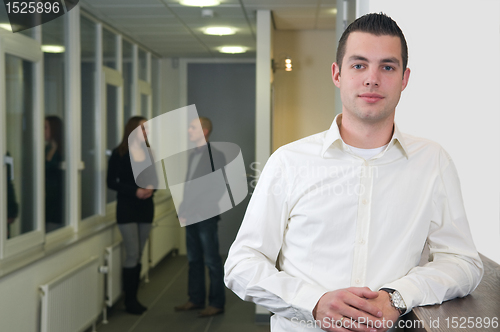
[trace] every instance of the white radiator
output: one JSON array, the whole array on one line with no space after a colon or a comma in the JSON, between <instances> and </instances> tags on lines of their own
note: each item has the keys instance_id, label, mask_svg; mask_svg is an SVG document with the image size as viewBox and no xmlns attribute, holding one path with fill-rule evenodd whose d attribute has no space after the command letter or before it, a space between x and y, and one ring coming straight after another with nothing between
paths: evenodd
<instances>
[{"instance_id":1,"label":"white radiator","mask_svg":"<svg viewBox=\"0 0 500 332\"><path fill-rule=\"evenodd\" d=\"M122 290L122 286L121 271L122 267L121 260L121 242L118 242L113 245L106 248L106 252L105 257L107 269L106 280L106 302L107 306L111 307L117 301L121 294Z\"/></svg>"},{"instance_id":2,"label":"white radiator","mask_svg":"<svg viewBox=\"0 0 500 332\"><path fill-rule=\"evenodd\" d=\"M155 218L149 239L150 259L150 266L154 267L171 251L179 247L179 232L180 226L175 214L175 210L173 209Z\"/></svg>"},{"instance_id":3,"label":"white radiator","mask_svg":"<svg viewBox=\"0 0 500 332\"><path fill-rule=\"evenodd\" d=\"M97 257L92 257L59 277L44 285L39 286L42 292L41 319L41 332L79 332L83 331L94 323L98 317L103 306L102 292L99 292L99 278L101 278L99 271L99 261Z\"/></svg>"}]
</instances>

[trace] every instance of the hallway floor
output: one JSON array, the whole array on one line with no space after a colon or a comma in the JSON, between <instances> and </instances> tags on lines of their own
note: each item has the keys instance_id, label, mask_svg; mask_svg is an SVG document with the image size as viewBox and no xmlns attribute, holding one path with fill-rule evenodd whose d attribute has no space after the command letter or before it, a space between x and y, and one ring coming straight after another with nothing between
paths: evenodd
<instances>
[{"instance_id":1,"label":"hallway floor","mask_svg":"<svg viewBox=\"0 0 500 332\"><path fill-rule=\"evenodd\" d=\"M270 332L269 324L255 324L255 305L241 300L230 290L226 288L226 305L224 314L219 315L208 318L197 318L198 311L180 312L174 312L174 306L187 302L187 278L188 266L186 256L173 256L169 255L153 269L149 272L149 283L142 282L139 291L139 298L142 304L149 308L143 315L139 316L129 314L125 312L122 300L118 301L108 312L108 324L103 324L101 319L97 326L97 332L191 332Z\"/></svg>"}]
</instances>

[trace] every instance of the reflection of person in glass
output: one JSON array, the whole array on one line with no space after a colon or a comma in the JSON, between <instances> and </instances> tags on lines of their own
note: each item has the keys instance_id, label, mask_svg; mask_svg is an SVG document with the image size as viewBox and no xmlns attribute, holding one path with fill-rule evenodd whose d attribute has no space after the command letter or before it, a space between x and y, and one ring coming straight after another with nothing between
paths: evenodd
<instances>
[{"instance_id":1,"label":"reflection of person in glass","mask_svg":"<svg viewBox=\"0 0 500 332\"><path fill-rule=\"evenodd\" d=\"M7 238L10 238L10 226L15 220L18 216L18 205L15 192L11 174L11 165L7 163L7 182L6 180L7 186L7 219L8 223L7 228ZM7 156L11 156L10 155L7 151Z\"/></svg>"},{"instance_id":2,"label":"reflection of person in glass","mask_svg":"<svg viewBox=\"0 0 500 332\"><path fill-rule=\"evenodd\" d=\"M208 268L210 280L209 295L209 305L199 313L200 317L213 316L224 312L225 298L225 289L223 279L223 269L222 262L219 252L218 227L219 215L199 222L193 222L201 213L200 208L204 209L199 203L198 196L203 196L205 202L213 202L214 198L220 198L215 188L194 188L188 184L190 180L196 179L225 166L225 158L223 153L215 149L208 141L209 136L212 130L212 122L207 118L202 117L191 121L188 131L190 141L196 144L189 156L186 183L184 190L184 199L178 210L179 220L182 225L186 225L186 242L189 266L188 279L188 292L189 300L185 303L175 307L175 311L184 311L202 309L205 305L206 298L205 281L205 264Z\"/></svg>"},{"instance_id":3,"label":"reflection of person in glass","mask_svg":"<svg viewBox=\"0 0 500 332\"><path fill-rule=\"evenodd\" d=\"M123 267L122 273L125 296L125 306L128 313L140 315L148 309L138 302L137 294L140 278L142 252L149 235L154 215L153 189L139 188L135 181L131 163L131 156L136 163L146 160L148 151L143 148L139 147L139 141L131 138L129 151L129 137L133 130L145 123L146 119L139 116L133 116L126 124L121 144L114 150L109 160L107 179L107 184L110 189L117 191L117 198L116 219L125 245L126 257ZM146 187L154 188L155 182ZM145 135L144 129L137 134Z\"/></svg>"},{"instance_id":4,"label":"reflection of person in glass","mask_svg":"<svg viewBox=\"0 0 500 332\"><path fill-rule=\"evenodd\" d=\"M44 134L46 146L45 147L45 211L46 233L63 226L63 173L61 167L61 163L63 160L63 125L62 121L58 116L50 115L45 118Z\"/></svg>"}]
</instances>

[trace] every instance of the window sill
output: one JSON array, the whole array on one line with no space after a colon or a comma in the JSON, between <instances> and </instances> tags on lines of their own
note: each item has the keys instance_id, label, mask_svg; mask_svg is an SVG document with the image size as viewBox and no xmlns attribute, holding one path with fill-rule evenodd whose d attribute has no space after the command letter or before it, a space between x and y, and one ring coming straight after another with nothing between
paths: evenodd
<instances>
[{"instance_id":1,"label":"window sill","mask_svg":"<svg viewBox=\"0 0 500 332\"><path fill-rule=\"evenodd\" d=\"M50 234L48 236L50 240L51 235L58 237L52 237L51 241L18 254L4 259L0 262L0 278L2 278L9 274L14 272L38 261L44 258L66 249L70 246L83 241L88 238L108 229L116 224L115 220L109 220L100 223L93 227L84 228L77 233L72 232L66 235L66 229L61 229L61 232L65 233L66 236L59 236L59 234Z\"/></svg>"}]
</instances>

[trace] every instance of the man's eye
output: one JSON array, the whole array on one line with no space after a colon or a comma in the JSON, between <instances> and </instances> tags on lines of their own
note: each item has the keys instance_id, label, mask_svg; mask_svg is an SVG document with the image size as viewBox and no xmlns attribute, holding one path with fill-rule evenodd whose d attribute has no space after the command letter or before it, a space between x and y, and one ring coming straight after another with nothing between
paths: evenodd
<instances>
[{"instance_id":1,"label":"man's eye","mask_svg":"<svg viewBox=\"0 0 500 332\"><path fill-rule=\"evenodd\" d=\"M390 71L394 70L394 68L390 66L384 66L384 70Z\"/></svg>"},{"instance_id":2,"label":"man's eye","mask_svg":"<svg viewBox=\"0 0 500 332\"><path fill-rule=\"evenodd\" d=\"M362 69L363 66L359 64L356 64L352 67L355 69Z\"/></svg>"}]
</instances>

